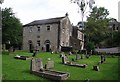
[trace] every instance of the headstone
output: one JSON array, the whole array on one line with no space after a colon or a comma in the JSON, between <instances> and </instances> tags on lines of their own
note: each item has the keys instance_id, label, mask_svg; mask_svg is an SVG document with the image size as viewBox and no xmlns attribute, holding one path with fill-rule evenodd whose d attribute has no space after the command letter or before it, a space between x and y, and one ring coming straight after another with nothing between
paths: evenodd
<instances>
[{"instance_id":1,"label":"headstone","mask_svg":"<svg viewBox=\"0 0 120 82\"><path fill-rule=\"evenodd\" d=\"M104 57L105 56L101 55L101 65L104 61Z\"/></svg>"},{"instance_id":2,"label":"headstone","mask_svg":"<svg viewBox=\"0 0 120 82\"><path fill-rule=\"evenodd\" d=\"M63 56L62 59L62 63L65 64L68 62L68 57L67 56Z\"/></svg>"},{"instance_id":3,"label":"headstone","mask_svg":"<svg viewBox=\"0 0 120 82\"><path fill-rule=\"evenodd\" d=\"M87 60L90 56L90 55L89 52L86 56Z\"/></svg>"},{"instance_id":4,"label":"headstone","mask_svg":"<svg viewBox=\"0 0 120 82\"><path fill-rule=\"evenodd\" d=\"M78 54L76 54L76 60L79 60L80 59L80 55Z\"/></svg>"},{"instance_id":5,"label":"headstone","mask_svg":"<svg viewBox=\"0 0 120 82\"><path fill-rule=\"evenodd\" d=\"M69 52L69 55L72 55L72 52Z\"/></svg>"},{"instance_id":6,"label":"headstone","mask_svg":"<svg viewBox=\"0 0 120 82\"><path fill-rule=\"evenodd\" d=\"M52 54L55 52L51 51L51 55Z\"/></svg>"},{"instance_id":7,"label":"headstone","mask_svg":"<svg viewBox=\"0 0 120 82\"><path fill-rule=\"evenodd\" d=\"M35 57L37 53L37 51L34 51L32 56Z\"/></svg>"},{"instance_id":8,"label":"headstone","mask_svg":"<svg viewBox=\"0 0 120 82\"><path fill-rule=\"evenodd\" d=\"M32 59L31 62L31 66L30 70L33 71L40 71L38 70L43 69L43 66L42 59L38 58L34 58L36 59Z\"/></svg>"},{"instance_id":9,"label":"headstone","mask_svg":"<svg viewBox=\"0 0 120 82\"><path fill-rule=\"evenodd\" d=\"M99 61L98 64L99 66L101 63L101 61Z\"/></svg>"},{"instance_id":10,"label":"headstone","mask_svg":"<svg viewBox=\"0 0 120 82\"><path fill-rule=\"evenodd\" d=\"M105 54L104 57L103 61L105 62L106 60Z\"/></svg>"},{"instance_id":11,"label":"headstone","mask_svg":"<svg viewBox=\"0 0 120 82\"><path fill-rule=\"evenodd\" d=\"M61 58L65 55L63 51L60 55L60 59Z\"/></svg>"},{"instance_id":12,"label":"headstone","mask_svg":"<svg viewBox=\"0 0 120 82\"><path fill-rule=\"evenodd\" d=\"M48 61L45 65L45 69L49 69L54 68L54 61L50 61L52 60Z\"/></svg>"},{"instance_id":13,"label":"headstone","mask_svg":"<svg viewBox=\"0 0 120 82\"><path fill-rule=\"evenodd\" d=\"M95 65L94 67L93 65L93 70L98 71L100 70L99 66Z\"/></svg>"},{"instance_id":14,"label":"headstone","mask_svg":"<svg viewBox=\"0 0 120 82\"><path fill-rule=\"evenodd\" d=\"M8 53L13 52L13 47L14 46L10 47L8 51L10 52Z\"/></svg>"},{"instance_id":15,"label":"headstone","mask_svg":"<svg viewBox=\"0 0 120 82\"><path fill-rule=\"evenodd\" d=\"M84 54L81 54L81 59L84 59Z\"/></svg>"}]
</instances>

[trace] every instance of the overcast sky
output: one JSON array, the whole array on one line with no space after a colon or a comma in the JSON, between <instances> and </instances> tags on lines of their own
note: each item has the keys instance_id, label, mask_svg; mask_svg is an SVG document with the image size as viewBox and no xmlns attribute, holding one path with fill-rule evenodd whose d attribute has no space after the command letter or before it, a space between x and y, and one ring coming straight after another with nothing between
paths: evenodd
<instances>
[{"instance_id":1,"label":"overcast sky","mask_svg":"<svg viewBox=\"0 0 120 82\"><path fill-rule=\"evenodd\" d=\"M44 19L58 17L65 16L65 13L68 12L71 23L73 23L75 26L80 20L81 22L81 14L79 13L78 12L79 9L77 5L69 2L71 1L69 0L4 0L4 3L2 4L2 8L9 7L10 7L14 10L13 11L17 17L18 18L19 18L22 23L25 24L29 23L35 20L39 20ZM104 8L108 9L109 13L110 13L109 17L116 18L118 21L118 1L120 1L120 0L95 0L95 2L96 2L94 6L97 5L99 7L106 7ZM83 19L86 20L86 18Z\"/></svg>"}]
</instances>

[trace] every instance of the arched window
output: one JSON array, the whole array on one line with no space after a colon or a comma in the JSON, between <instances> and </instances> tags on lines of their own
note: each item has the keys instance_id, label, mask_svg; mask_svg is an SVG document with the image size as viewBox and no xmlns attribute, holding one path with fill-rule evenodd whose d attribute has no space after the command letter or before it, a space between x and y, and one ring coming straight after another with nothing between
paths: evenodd
<instances>
[{"instance_id":1,"label":"arched window","mask_svg":"<svg viewBox=\"0 0 120 82\"><path fill-rule=\"evenodd\" d=\"M32 44L32 41L30 40L27 42L30 44Z\"/></svg>"},{"instance_id":2,"label":"arched window","mask_svg":"<svg viewBox=\"0 0 120 82\"><path fill-rule=\"evenodd\" d=\"M45 44L50 44L50 42L51 41L47 40L46 39Z\"/></svg>"}]
</instances>

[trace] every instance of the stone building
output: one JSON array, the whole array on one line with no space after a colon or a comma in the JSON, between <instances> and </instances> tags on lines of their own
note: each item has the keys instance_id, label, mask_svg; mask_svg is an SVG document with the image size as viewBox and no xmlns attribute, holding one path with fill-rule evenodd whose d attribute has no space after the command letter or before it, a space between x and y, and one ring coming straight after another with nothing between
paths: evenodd
<instances>
[{"instance_id":1,"label":"stone building","mask_svg":"<svg viewBox=\"0 0 120 82\"><path fill-rule=\"evenodd\" d=\"M111 19L109 22L109 31L116 31L120 30L120 22L119 22L115 19Z\"/></svg>"},{"instance_id":2,"label":"stone building","mask_svg":"<svg viewBox=\"0 0 120 82\"><path fill-rule=\"evenodd\" d=\"M72 26L70 21L68 17L68 14L64 15L66 16L60 17L47 19L41 20L37 20L27 24L23 26L23 50L27 50L36 49L36 48L41 51L41 50L44 51L49 52L50 50L55 51L59 50L60 51L61 51L61 47L69 47L73 45L69 42L71 42L70 39L71 41L70 37L72 36Z\"/></svg>"},{"instance_id":3,"label":"stone building","mask_svg":"<svg viewBox=\"0 0 120 82\"><path fill-rule=\"evenodd\" d=\"M76 26L73 26L72 29L72 36L70 36L70 43L74 49L81 50L83 50L84 46L84 34L82 33L80 28Z\"/></svg>"}]
</instances>

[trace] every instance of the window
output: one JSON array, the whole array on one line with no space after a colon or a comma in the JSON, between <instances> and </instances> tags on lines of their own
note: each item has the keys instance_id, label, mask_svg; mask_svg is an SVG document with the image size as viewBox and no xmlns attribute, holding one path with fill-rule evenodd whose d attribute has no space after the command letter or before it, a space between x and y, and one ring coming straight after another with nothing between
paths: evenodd
<instances>
[{"instance_id":1,"label":"window","mask_svg":"<svg viewBox=\"0 0 120 82\"><path fill-rule=\"evenodd\" d=\"M40 27L38 25L37 29L38 27L38 31L40 31Z\"/></svg>"},{"instance_id":2,"label":"window","mask_svg":"<svg viewBox=\"0 0 120 82\"><path fill-rule=\"evenodd\" d=\"M50 30L50 26L47 26L47 30L49 31Z\"/></svg>"},{"instance_id":3,"label":"window","mask_svg":"<svg viewBox=\"0 0 120 82\"><path fill-rule=\"evenodd\" d=\"M118 27L115 29L118 30L120 28Z\"/></svg>"},{"instance_id":4,"label":"window","mask_svg":"<svg viewBox=\"0 0 120 82\"><path fill-rule=\"evenodd\" d=\"M39 34L37 37L38 38L40 38Z\"/></svg>"},{"instance_id":5,"label":"window","mask_svg":"<svg viewBox=\"0 0 120 82\"><path fill-rule=\"evenodd\" d=\"M32 32L32 27L30 27L30 31L28 32Z\"/></svg>"},{"instance_id":6,"label":"window","mask_svg":"<svg viewBox=\"0 0 120 82\"><path fill-rule=\"evenodd\" d=\"M38 46L40 46L40 40L37 41Z\"/></svg>"}]
</instances>

